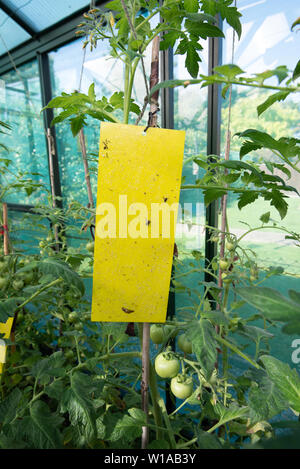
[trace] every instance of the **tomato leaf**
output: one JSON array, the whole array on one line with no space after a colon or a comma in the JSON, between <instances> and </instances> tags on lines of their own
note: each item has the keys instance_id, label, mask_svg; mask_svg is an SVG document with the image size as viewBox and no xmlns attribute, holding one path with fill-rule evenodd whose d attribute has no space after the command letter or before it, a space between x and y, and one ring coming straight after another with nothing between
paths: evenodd
<instances>
[{"instance_id":1,"label":"tomato leaf","mask_svg":"<svg viewBox=\"0 0 300 469\"><path fill-rule=\"evenodd\" d=\"M268 376L264 370L250 369L244 375L251 380L254 385L251 386L249 392L249 405L251 409L251 423L270 419L289 407L288 403L281 392L276 385ZM262 400L262 394L264 397Z\"/></svg>"},{"instance_id":2,"label":"tomato leaf","mask_svg":"<svg viewBox=\"0 0 300 469\"><path fill-rule=\"evenodd\" d=\"M300 312L300 305L298 305L292 301L286 298L277 291L271 288L265 287L237 287L235 290L238 295L242 297L245 301L259 310L263 313L265 317L272 320L287 321L299 318Z\"/></svg>"},{"instance_id":3,"label":"tomato leaf","mask_svg":"<svg viewBox=\"0 0 300 469\"><path fill-rule=\"evenodd\" d=\"M38 400L33 403L30 407L30 411L31 421L28 430L32 431L32 438L35 442L34 448L38 449L58 449L62 448L62 436L59 430L59 426L62 424L63 418L52 412L46 403L42 401Z\"/></svg>"},{"instance_id":4,"label":"tomato leaf","mask_svg":"<svg viewBox=\"0 0 300 469\"><path fill-rule=\"evenodd\" d=\"M283 395L288 401L291 408L297 412L300 412L300 379L299 375L295 369L291 369L287 363L284 363L279 360L275 358L270 356L265 355L259 358L265 367L267 373L269 377L276 385Z\"/></svg>"},{"instance_id":5,"label":"tomato leaf","mask_svg":"<svg viewBox=\"0 0 300 469\"><path fill-rule=\"evenodd\" d=\"M188 327L186 334L188 338L192 343L193 350L200 364L202 369L208 379L210 377L214 369L217 357L217 345L215 328L208 319L202 318L198 321L193 321Z\"/></svg>"}]
</instances>

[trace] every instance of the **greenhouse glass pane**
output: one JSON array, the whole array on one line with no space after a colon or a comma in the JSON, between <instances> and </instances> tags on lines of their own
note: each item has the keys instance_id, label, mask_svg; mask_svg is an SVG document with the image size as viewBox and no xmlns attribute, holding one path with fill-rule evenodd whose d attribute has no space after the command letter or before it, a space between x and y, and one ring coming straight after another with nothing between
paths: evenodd
<instances>
[{"instance_id":1,"label":"greenhouse glass pane","mask_svg":"<svg viewBox=\"0 0 300 469\"><path fill-rule=\"evenodd\" d=\"M38 65L36 60L19 67L18 72L13 70L0 77L0 120L11 126L11 131L6 131L6 134L1 134L1 141L8 148L7 152L1 151L1 157L8 158L11 162L5 175L1 177L1 184L6 190L4 201L22 204L36 204L46 200L46 191L40 187L48 188L48 162L45 136L41 111L42 106ZM9 185L17 183L19 178L28 182L19 184L22 189L13 187L8 191Z\"/></svg>"},{"instance_id":2,"label":"greenhouse glass pane","mask_svg":"<svg viewBox=\"0 0 300 469\"><path fill-rule=\"evenodd\" d=\"M4 54L9 50L13 48L30 39L32 37L23 29L3 11L0 8L0 56Z\"/></svg>"},{"instance_id":3,"label":"greenhouse glass pane","mask_svg":"<svg viewBox=\"0 0 300 469\"><path fill-rule=\"evenodd\" d=\"M186 271L192 268L190 263L194 263L199 267L198 261L194 258L200 255L204 261L205 243L205 210L202 190L187 189L181 191L180 200L180 209L176 231L176 241L179 262L177 266L176 275L179 276ZM185 151L185 160L192 156L200 155L206 155L207 151L207 88L203 89L196 85L185 88L181 87L174 89L174 129L186 130ZM201 168L192 161L184 164L182 173L184 184L193 184L203 176ZM191 307L196 299L193 294L180 293L180 288L176 293L176 308L179 314L185 308ZM199 290L198 282L204 279L202 274L197 273L178 278L178 282L192 290ZM188 77L188 73L185 67L185 56L179 55L174 55L174 79ZM208 41L201 43L204 48L201 52L202 61L199 65L199 74L208 74ZM197 256L194 251L198 251Z\"/></svg>"},{"instance_id":4,"label":"greenhouse glass pane","mask_svg":"<svg viewBox=\"0 0 300 469\"><path fill-rule=\"evenodd\" d=\"M23 213L9 210L8 213L10 239L14 247L14 251L23 255L39 254L40 249L39 246L39 242L46 239L44 238L52 231L50 228L50 221L32 213Z\"/></svg>"},{"instance_id":5,"label":"greenhouse glass pane","mask_svg":"<svg viewBox=\"0 0 300 469\"><path fill-rule=\"evenodd\" d=\"M243 15L241 19L243 30L240 42L235 36L234 45L234 55L232 61L232 44L233 38L232 29L225 25L225 37L223 63L235 63L249 74L258 73L284 64L293 71L299 57L299 48L295 45L298 38L296 32L291 32L291 25L300 14L299 3L292 0L285 1L277 0L239 0L236 5ZM257 119L257 106L265 101L272 92L236 86L232 89L231 136L248 129L255 129L266 132L276 139L285 136L299 138L299 98L294 96L273 105ZM299 264L300 252L294 241L285 239L286 233L274 228L254 231L244 238L242 245L245 249L252 249L256 254L259 267L265 269L271 266L284 268L285 275L275 275L262 284L271 287L285 294L291 289L299 290L299 281L296 277L299 272ZM270 211L270 225L275 224L299 233L300 225L299 221L300 199L298 195L289 196L287 200L289 208L286 216L282 221L277 210L261 198L239 211L237 204L237 198L231 195L229 199L228 216L230 230L238 237L248 230L245 221L253 228L261 225L260 216ZM282 334L276 328L274 339L270 341L271 349L276 357L290 363L293 350L291 346L294 337ZM229 103L229 93L222 104L222 156L224 156L225 140ZM276 161L281 163L271 151L261 150L245 156L257 162L262 155L271 161ZM299 174L291 169L291 179L287 179L286 175L278 170L278 175L286 180L288 184L300 190ZM241 142L238 137L232 137L231 143L230 159L238 159ZM274 84L278 84L277 79L274 78ZM264 277L263 272L260 278Z\"/></svg>"},{"instance_id":6,"label":"greenhouse glass pane","mask_svg":"<svg viewBox=\"0 0 300 469\"><path fill-rule=\"evenodd\" d=\"M29 1L23 0L5 0L4 3L35 31L39 32L47 28L69 16L81 9L85 7L89 10L89 3L85 0L51 0L51 2L44 0L33 0Z\"/></svg>"}]
</instances>

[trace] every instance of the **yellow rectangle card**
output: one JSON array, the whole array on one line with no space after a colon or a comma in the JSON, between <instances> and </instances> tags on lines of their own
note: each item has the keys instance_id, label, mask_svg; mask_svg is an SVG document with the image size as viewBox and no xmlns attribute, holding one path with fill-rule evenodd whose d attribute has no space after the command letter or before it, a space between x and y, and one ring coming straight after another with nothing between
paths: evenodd
<instances>
[{"instance_id":1,"label":"yellow rectangle card","mask_svg":"<svg viewBox=\"0 0 300 469\"><path fill-rule=\"evenodd\" d=\"M5 334L0 336L0 375L2 372L4 362L5 364L6 358L6 352L7 348L3 339L4 338L9 338L10 336L11 330L13 323L13 319L15 319L11 317L5 322L7 323L0 323L0 334Z\"/></svg>"},{"instance_id":2,"label":"yellow rectangle card","mask_svg":"<svg viewBox=\"0 0 300 469\"><path fill-rule=\"evenodd\" d=\"M144 133L144 127L101 122L95 240L93 282L92 321L123 322L165 322L168 300L180 190L185 135L184 131L150 128Z\"/></svg>"}]
</instances>

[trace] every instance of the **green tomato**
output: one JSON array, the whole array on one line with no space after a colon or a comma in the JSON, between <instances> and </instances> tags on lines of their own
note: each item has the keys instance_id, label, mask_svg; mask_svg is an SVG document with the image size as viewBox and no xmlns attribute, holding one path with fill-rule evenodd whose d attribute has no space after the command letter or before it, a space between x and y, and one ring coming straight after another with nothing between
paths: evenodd
<instances>
[{"instance_id":1,"label":"green tomato","mask_svg":"<svg viewBox=\"0 0 300 469\"><path fill-rule=\"evenodd\" d=\"M222 271L223 271L227 270L230 264L229 263L226 259L220 259L219 264L220 267Z\"/></svg>"},{"instance_id":2,"label":"green tomato","mask_svg":"<svg viewBox=\"0 0 300 469\"><path fill-rule=\"evenodd\" d=\"M235 249L235 244L231 241L227 241L226 244L226 249L229 251L234 251Z\"/></svg>"},{"instance_id":3,"label":"green tomato","mask_svg":"<svg viewBox=\"0 0 300 469\"><path fill-rule=\"evenodd\" d=\"M17 279L13 281L12 286L15 290L20 290L24 287L24 283L23 280L19 279L19 280Z\"/></svg>"},{"instance_id":4,"label":"green tomato","mask_svg":"<svg viewBox=\"0 0 300 469\"><path fill-rule=\"evenodd\" d=\"M93 253L94 251L94 242L93 241L86 244L86 248L89 252Z\"/></svg>"},{"instance_id":5,"label":"green tomato","mask_svg":"<svg viewBox=\"0 0 300 469\"><path fill-rule=\"evenodd\" d=\"M171 383L171 390L174 395L178 398L184 400L191 396L193 392L193 385L192 380L181 375L177 375L177 376L172 378Z\"/></svg>"},{"instance_id":6,"label":"green tomato","mask_svg":"<svg viewBox=\"0 0 300 469\"><path fill-rule=\"evenodd\" d=\"M64 352L64 354L65 358L68 359L72 359L74 356L74 352L70 349Z\"/></svg>"},{"instance_id":7,"label":"green tomato","mask_svg":"<svg viewBox=\"0 0 300 469\"><path fill-rule=\"evenodd\" d=\"M6 277L0 277L0 289L4 289L7 286L8 282L8 278Z\"/></svg>"},{"instance_id":8,"label":"green tomato","mask_svg":"<svg viewBox=\"0 0 300 469\"><path fill-rule=\"evenodd\" d=\"M83 327L82 323L78 322L74 325L75 330L80 331L84 330L83 329Z\"/></svg>"},{"instance_id":9,"label":"green tomato","mask_svg":"<svg viewBox=\"0 0 300 469\"><path fill-rule=\"evenodd\" d=\"M23 378L21 374L18 374L16 373L14 374L10 377L12 385L16 385L21 382Z\"/></svg>"},{"instance_id":10,"label":"green tomato","mask_svg":"<svg viewBox=\"0 0 300 469\"><path fill-rule=\"evenodd\" d=\"M68 314L68 318L69 322L72 322L70 323L78 321L78 316L77 312L73 311Z\"/></svg>"},{"instance_id":11,"label":"green tomato","mask_svg":"<svg viewBox=\"0 0 300 469\"><path fill-rule=\"evenodd\" d=\"M19 311L17 315L17 324L21 323L24 319L24 313L20 311Z\"/></svg>"},{"instance_id":12,"label":"green tomato","mask_svg":"<svg viewBox=\"0 0 300 469\"><path fill-rule=\"evenodd\" d=\"M163 378L172 378L176 376L179 372L180 368L180 363L179 361L172 352L163 352L158 355L155 360L155 370L158 375Z\"/></svg>"},{"instance_id":13,"label":"green tomato","mask_svg":"<svg viewBox=\"0 0 300 469\"><path fill-rule=\"evenodd\" d=\"M258 280L258 267L255 265L250 268L250 280L255 281L257 278Z\"/></svg>"},{"instance_id":14,"label":"green tomato","mask_svg":"<svg viewBox=\"0 0 300 469\"><path fill-rule=\"evenodd\" d=\"M230 277L229 279L227 275L224 271L221 276L222 278L223 283L228 285L229 284L233 281L232 280Z\"/></svg>"},{"instance_id":15,"label":"green tomato","mask_svg":"<svg viewBox=\"0 0 300 469\"><path fill-rule=\"evenodd\" d=\"M0 263L0 272L1 272L5 271L7 267L7 263L5 261L1 260Z\"/></svg>"},{"instance_id":16,"label":"green tomato","mask_svg":"<svg viewBox=\"0 0 300 469\"><path fill-rule=\"evenodd\" d=\"M29 271L27 272L23 272L19 273L18 272L16 276L17 280L21 280L26 284L28 284L32 282L34 277L34 275L33 271Z\"/></svg>"},{"instance_id":17,"label":"green tomato","mask_svg":"<svg viewBox=\"0 0 300 469\"><path fill-rule=\"evenodd\" d=\"M192 345L191 341L187 338L186 334L183 334L179 336L178 341L178 345L181 350L185 353L190 354L192 353Z\"/></svg>"},{"instance_id":18,"label":"green tomato","mask_svg":"<svg viewBox=\"0 0 300 469\"><path fill-rule=\"evenodd\" d=\"M160 325L152 324L150 328L150 337L153 343L156 344L160 344L163 342L164 336L164 331L162 326Z\"/></svg>"}]
</instances>

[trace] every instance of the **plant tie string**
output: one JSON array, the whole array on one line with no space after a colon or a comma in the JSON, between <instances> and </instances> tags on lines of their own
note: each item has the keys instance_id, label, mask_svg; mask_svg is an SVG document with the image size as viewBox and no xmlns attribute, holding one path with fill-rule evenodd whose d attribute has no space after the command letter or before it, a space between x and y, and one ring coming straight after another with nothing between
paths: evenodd
<instances>
[{"instance_id":1,"label":"plant tie string","mask_svg":"<svg viewBox=\"0 0 300 469\"><path fill-rule=\"evenodd\" d=\"M2 225L0 228L0 235L1 235L3 236L5 232L8 232L8 226L6 225Z\"/></svg>"},{"instance_id":2,"label":"plant tie string","mask_svg":"<svg viewBox=\"0 0 300 469\"><path fill-rule=\"evenodd\" d=\"M143 132L146 133L148 129L151 125L152 119L155 114L161 110L159 108L156 110L152 112L150 110L148 116L148 121L147 125L144 130Z\"/></svg>"}]
</instances>

